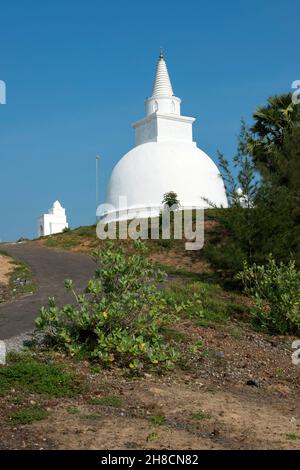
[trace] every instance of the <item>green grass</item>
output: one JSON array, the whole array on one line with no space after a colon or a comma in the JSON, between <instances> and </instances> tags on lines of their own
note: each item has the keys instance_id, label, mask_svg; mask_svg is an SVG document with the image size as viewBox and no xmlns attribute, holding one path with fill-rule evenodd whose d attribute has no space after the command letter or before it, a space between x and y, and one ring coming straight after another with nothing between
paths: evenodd
<instances>
[{"instance_id":1,"label":"green grass","mask_svg":"<svg viewBox=\"0 0 300 470\"><path fill-rule=\"evenodd\" d=\"M67 371L63 365L59 364L49 364L37 361L36 359L24 357L9 365L0 369L0 394L5 395L12 387L20 390L52 397L71 397L77 394L83 389L78 376L73 372Z\"/></svg>"},{"instance_id":2,"label":"green grass","mask_svg":"<svg viewBox=\"0 0 300 470\"><path fill-rule=\"evenodd\" d=\"M90 370L92 374L98 374L102 372L103 370L100 365L94 364L90 364Z\"/></svg>"},{"instance_id":3,"label":"green grass","mask_svg":"<svg viewBox=\"0 0 300 470\"><path fill-rule=\"evenodd\" d=\"M151 434L150 432L146 438L146 441L149 442L151 442L157 440L159 436L158 435L156 432L151 432Z\"/></svg>"},{"instance_id":4,"label":"green grass","mask_svg":"<svg viewBox=\"0 0 300 470\"><path fill-rule=\"evenodd\" d=\"M72 240L65 239L49 238L46 241L46 246L51 247L58 247L63 249L68 250L76 246L76 241Z\"/></svg>"},{"instance_id":5,"label":"green grass","mask_svg":"<svg viewBox=\"0 0 300 470\"><path fill-rule=\"evenodd\" d=\"M82 242L82 238L89 238L93 241L97 241L96 229L96 225L90 226L82 226L75 229L71 229L61 233L52 235L48 237L42 237L40 238L45 239L45 243L47 247L61 248L65 250L69 250L77 246Z\"/></svg>"},{"instance_id":6,"label":"green grass","mask_svg":"<svg viewBox=\"0 0 300 470\"><path fill-rule=\"evenodd\" d=\"M198 273L190 271L184 268L179 268L175 266L160 263L156 263L157 267L165 272L170 275L177 276L180 278L186 278L186 280L194 281L198 281L206 283L216 284L220 281L220 277L218 273L210 272L202 272Z\"/></svg>"},{"instance_id":7,"label":"green grass","mask_svg":"<svg viewBox=\"0 0 300 470\"><path fill-rule=\"evenodd\" d=\"M79 409L77 407L73 406L70 406L67 408L67 412L70 414L77 414L79 413Z\"/></svg>"},{"instance_id":8,"label":"green grass","mask_svg":"<svg viewBox=\"0 0 300 470\"><path fill-rule=\"evenodd\" d=\"M165 416L161 415L154 415L149 417L149 420L152 425L159 426L165 423L166 419Z\"/></svg>"},{"instance_id":9,"label":"green grass","mask_svg":"<svg viewBox=\"0 0 300 470\"><path fill-rule=\"evenodd\" d=\"M16 266L10 277L10 285L11 289L15 289L15 293L19 294L23 294L32 293L36 291L36 286L33 277L31 269L24 263L18 262L20 261L15 260Z\"/></svg>"},{"instance_id":10,"label":"green grass","mask_svg":"<svg viewBox=\"0 0 300 470\"><path fill-rule=\"evenodd\" d=\"M14 413L9 416L9 420L14 424L30 424L35 421L39 421L45 419L48 415L47 411L37 405L22 409Z\"/></svg>"},{"instance_id":11,"label":"green grass","mask_svg":"<svg viewBox=\"0 0 300 470\"><path fill-rule=\"evenodd\" d=\"M219 284L204 282L200 281L180 282L176 280L168 283L164 290L164 297L166 301L170 306L170 310L179 315L188 317L193 319L198 326L211 327L216 327L219 325L224 325L228 323L230 317L234 316L243 320L247 311L247 307L231 301L228 297L228 293L225 292Z\"/></svg>"},{"instance_id":12,"label":"green grass","mask_svg":"<svg viewBox=\"0 0 300 470\"><path fill-rule=\"evenodd\" d=\"M212 416L208 413L201 410L195 412L193 412L192 415L193 418L199 420L210 419L211 417Z\"/></svg>"},{"instance_id":13,"label":"green grass","mask_svg":"<svg viewBox=\"0 0 300 470\"><path fill-rule=\"evenodd\" d=\"M300 440L300 435L299 435L292 433L288 433L290 434L286 434L286 438L289 440Z\"/></svg>"},{"instance_id":14,"label":"green grass","mask_svg":"<svg viewBox=\"0 0 300 470\"><path fill-rule=\"evenodd\" d=\"M179 283L177 280L169 283L165 290L165 297L170 306L174 308L176 313L190 317L194 319L198 325L205 326L215 325L217 323L225 324L228 320L228 313L226 303L218 297L222 290L220 286L196 281L187 283Z\"/></svg>"},{"instance_id":15,"label":"green grass","mask_svg":"<svg viewBox=\"0 0 300 470\"><path fill-rule=\"evenodd\" d=\"M89 402L90 405L104 406L115 407L117 408L121 406L121 401L118 397L112 396L106 396L108 397L97 398L91 399Z\"/></svg>"}]
</instances>

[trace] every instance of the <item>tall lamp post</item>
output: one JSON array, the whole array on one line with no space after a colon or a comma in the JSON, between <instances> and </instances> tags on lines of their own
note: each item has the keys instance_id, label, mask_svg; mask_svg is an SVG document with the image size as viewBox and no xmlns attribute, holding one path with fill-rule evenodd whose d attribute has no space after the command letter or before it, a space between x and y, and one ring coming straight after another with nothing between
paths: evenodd
<instances>
[{"instance_id":1,"label":"tall lamp post","mask_svg":"<svg viewBox=\"0 0 300 470\"><path fill-rule=\"evenodd\" d=\"M96 223L97 221L97 210L99 203L99 165L100 157L98 154L96 157L96 188L95 186L96 192Z\"/></svg>"}]
</instances>

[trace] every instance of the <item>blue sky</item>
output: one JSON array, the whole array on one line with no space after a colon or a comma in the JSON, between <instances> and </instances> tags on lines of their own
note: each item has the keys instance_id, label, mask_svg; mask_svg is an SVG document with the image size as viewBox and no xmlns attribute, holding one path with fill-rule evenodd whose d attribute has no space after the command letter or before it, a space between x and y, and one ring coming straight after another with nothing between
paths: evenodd
<instances>
[{"instance_id":1,"label":"blue sky","mask_svg":"<svg viewBox=\"0 0 300 470\"><path fill-rule=\"evenodd\" d=\"M250 123L252 112L272 94L290 91L292 80L300 79L299 54L300 1L257 0L247 1L155 0L110 0L53 0L49 2L34 0L2 0L0 4L0 79L7 83L7 105L0 105L0 239L4 241L36 236L36 220L39 214L45 212L56 198L66 207L71 227L93 223L95 208L95 155L102 155L101 166L100 194L103 201L108 177L115 163L134 145L134 134L130 124L144 116L144 99L150 95L160 45L164 48L174 93L182 99L182 113L197 117L193 134L199 146L215 160L217 149L222 150L230 160L234 152L242 116Z\"/></svg>"}]
</instances>

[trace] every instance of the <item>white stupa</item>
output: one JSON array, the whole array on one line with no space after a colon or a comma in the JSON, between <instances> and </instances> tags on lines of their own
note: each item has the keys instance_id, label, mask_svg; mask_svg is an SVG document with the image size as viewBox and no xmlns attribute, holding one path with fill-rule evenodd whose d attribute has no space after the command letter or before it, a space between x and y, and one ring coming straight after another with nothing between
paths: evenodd
<instances>
[{"instance_id":1,"label":"white stupa","mask_svg":"<svg viewBox=\"0 0 300 470\"><path fill-rule=\"evenodd\" d=\"M162 207L162 200L165 192L176 191L182 209L193 207L198 208L205 208L210 207L208 201L219 207L227 207L227 200L222 178L216 164L193 142L192 128L195 118L182 116L180 111L181 99L174 96L164 56L161 51L158 61L152 96L145 101L146 117L134 123L136 146L125 155L114 168L108 186L105 211L98 215L103 216L102 220L106 222L136 217L148 217L150 209L152 217L158 215Z\"/></svg>"},{"instance_id":2,"label":"white stupa","mask_svg":"<svg viewBox=\"0 0 300 470\"><path fill-rule=\"evenodd\" d=\"M38 236L45 236L53 234L62 232L64 228L68 228L68 226L65 209L63 208L57 199L47 213L39 217L38 222Z\"/></svg>"}]
</instances>

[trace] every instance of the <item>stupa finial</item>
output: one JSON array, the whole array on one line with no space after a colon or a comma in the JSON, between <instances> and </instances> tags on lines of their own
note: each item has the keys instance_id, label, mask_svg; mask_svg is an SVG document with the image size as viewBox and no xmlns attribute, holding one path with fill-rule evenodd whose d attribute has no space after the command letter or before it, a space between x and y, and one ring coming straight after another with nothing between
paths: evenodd
<instances>
[{"instance_id":1,"label":"stupa finial","mask_svg":"<svg viewBox=\"0 0 300 470\"><path fill-rule=\"evenodd\" d=\"M156 68L156 73L153 88L152 97L156 98L162 96L173 97L173 92L168 72L164 56L163 50L164 49L160 48L160 53Z\"/></svg>"}]
</instances>

